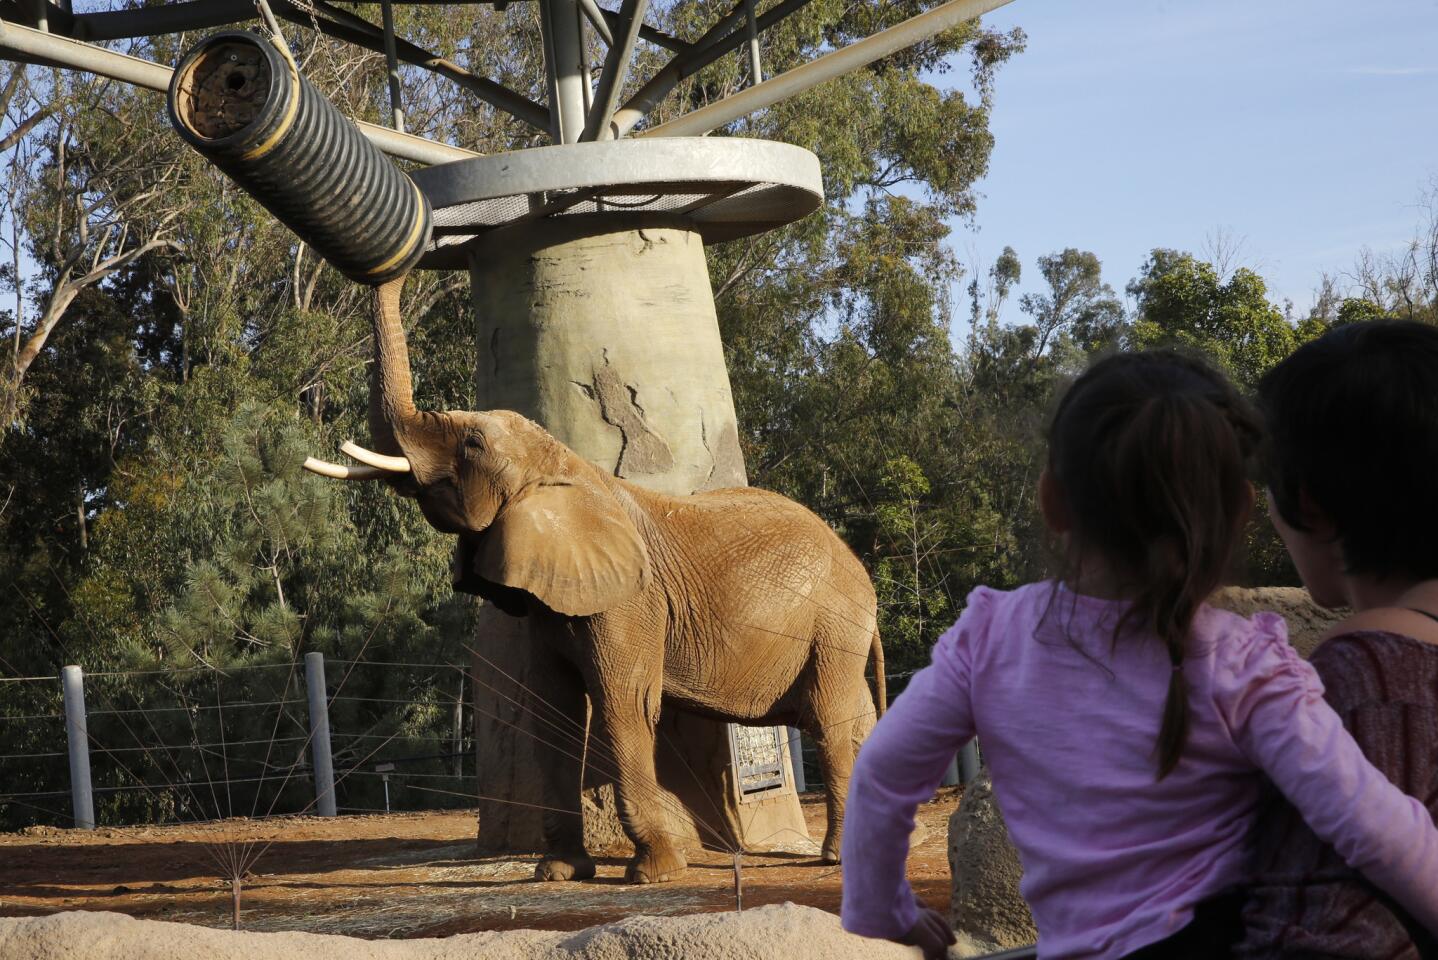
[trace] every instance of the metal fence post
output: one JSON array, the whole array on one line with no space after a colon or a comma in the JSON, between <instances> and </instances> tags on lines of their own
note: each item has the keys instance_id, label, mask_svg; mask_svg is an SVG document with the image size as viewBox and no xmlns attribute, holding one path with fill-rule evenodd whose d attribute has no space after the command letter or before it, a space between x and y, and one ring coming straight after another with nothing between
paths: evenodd
<instances>
[{"instance_id":1,"label":"metal fence post","mask_svg":"<svg viewBox=\"0 0 1438 960\"><path fill-rule=\"evenodd\" d=\"M327 696L323 653L310 652L305 655L305 673L309 714L312 760L317 810L320 816L335 817L337 813L331 752L330 731L327 707Z\"/></svg>"},{"instance_id":2,"label":"metal fence post","mask_svg":"<svg viewBox=\"0 0 1438 960\"><path fill-rule=\"evenodd\" d=\"M463 758L464 750L463 737L464 733L463 724L463 712L465 681L465 673L462 667L459 671L459 693L454 705L452 721L453 744L452 753L452 775L457 779L463 777Z\"/></svg>"},{"instance_id":3,"label":"metal fence post","mask_svg":"<svg viewBox=\"0 0 1438 960\"><path fill-rule=\"evenodd\" d=\"M966 786L974 781L979 776L980 764L979 751L977 739L975 738L969 741L959 753L958 762L959 782Z\"/></svg>"},{"instance_id":4,"label":"metal fence post","mask_svg":"<svg viewBox=\"0 0 1438 960\"><path fill-rule=\"evenodd\" d=\"M801 734L797 727L788 727L788 749L790 755L794 786L796 793L806 792L806 782L803 764Z\"/></svg>"},{"instance_id":5,"label":"metal fence post","mask_svg":"<svg viewBox=\"0 0 1438 960\"><path fill-rule=\"evenodd\" d=\"M957 786L960 782L960 778L958 760L958 754L950 760L939 786L946 787Z\"/></svg>"},{"instance_id":6,"label":"metal fence post","mask_svg":"<svg viewBox=\"0 0 1438 960\"><path fill-rule=\"evenodd\" d=\"M76 828L93 830L95 826L89 759L87 719L84 698L82 668L77 665L69 665L62 668L61 677L65 716L74 823Z\"/></svg>"}]
</instances>

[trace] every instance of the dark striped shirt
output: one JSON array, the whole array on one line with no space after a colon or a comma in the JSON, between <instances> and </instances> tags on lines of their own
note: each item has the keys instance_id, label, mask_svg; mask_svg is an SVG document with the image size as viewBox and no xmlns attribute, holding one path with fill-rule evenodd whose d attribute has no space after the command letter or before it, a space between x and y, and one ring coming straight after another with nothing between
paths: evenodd
<instances>
[{"instance_id":1,"label":"dark striped shirt","mask_svg":"<svg viewBox=\"0 0 1438 960\"><path fill-rule=\"evenodd\" d=\"M1405 924L1406 918L1310 830L1299 815L1275 791L1260 818L1255 836L1257 876L1244 912L1245 938L1234 954L1239 957L1330 958L1366 958L1377 960L1425 960L1436 955L1427 946L1421 953ZM1365 632L1341 635L1325 642L1310 659L1323 681L1328 699L1369 760L1399 788L1424 802L1438 821L1438 646L1393 633Z\"/></svg>"}]
</instances>

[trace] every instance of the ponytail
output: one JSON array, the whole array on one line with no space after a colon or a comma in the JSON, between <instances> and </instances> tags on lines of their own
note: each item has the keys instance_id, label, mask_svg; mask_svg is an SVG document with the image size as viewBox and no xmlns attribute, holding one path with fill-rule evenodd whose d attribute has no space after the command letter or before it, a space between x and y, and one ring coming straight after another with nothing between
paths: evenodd
<instances>
[{"instance_id":1,"label":"ponytail","mask_svg":"<svg viewBox=\"0 0 1438 960\"><path fill-rule=\"evenodd\" d=\"M1179 763L1188 735L1190 708L1183 668L1193 622L1203 602L1221 583L1252 507L1252 489L1247 479L1247 463L1259 436L1256 417L1222 376L1200 362L1175 353L1156 351L1108 357L1080 377L1061 402L1050 431L1049 466L1067 504L1077 545L1100 556L1133 590L1133 603L1115 628L1115 640L1125 627L1134 626L1164 645L1171 669L1155 749L1158 779L1162 779Z\"/></svg>"},{"instance_id":2,"label":"ponytail","mask_svg":"<svg viewBox=\"0 0 1438 960\"><path fill-rule=\"evenodd\" d=\"M1157 779L1162 780L1176 767L1187 741L1190 708L1181 662L1173 666L1166 696L1161 725L1155 750L1158 766Z\"/></svg>"}]
</instances>

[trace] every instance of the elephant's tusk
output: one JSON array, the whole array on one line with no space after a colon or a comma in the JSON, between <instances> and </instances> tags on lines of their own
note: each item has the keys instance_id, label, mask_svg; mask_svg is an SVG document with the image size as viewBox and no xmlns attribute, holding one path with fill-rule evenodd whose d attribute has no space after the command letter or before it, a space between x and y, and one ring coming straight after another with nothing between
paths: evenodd
<instances>
[{"instance_id":1,"label":"elephant's tusk","mask_svg":"<svg viewBox=\"0 0 1438 960\"><path fill-rule=\"evenodd\" d=\"M335 464L312 457L307 457L303 464L304 469L316 474L336 479L355 480L364 480L388 477L391 473L385 470L370 466L353 467Z\"/></svg>"},{"instance_id":2,"label":"elephant's tusk","mask_svg":"<svg viewBox=\"0 0 1438 960\"><path fill-rule=\"evenodd\" d=\"M378 469L395 473L411 473L411 467L407 458L380 454L361 447L351 441L346 441L340 448L342 452L362 463Z\"/></svg>"}]
</instances>

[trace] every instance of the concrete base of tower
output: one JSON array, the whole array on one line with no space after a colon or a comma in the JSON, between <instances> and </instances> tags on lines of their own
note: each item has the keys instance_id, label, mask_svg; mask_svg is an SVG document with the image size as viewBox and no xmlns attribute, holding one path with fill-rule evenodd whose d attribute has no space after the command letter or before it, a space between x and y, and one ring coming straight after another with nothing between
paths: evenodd
<instances>
[{"instance_id":1,"label":"concrete base of tower","mask_svg":"<svg viewBox=\"0 0 1438 960\"><path fill-rule=\"evenodd\" d=\"M625 480L679 496L747 483L701 236L680 217L649 216L548 218L491 232L467 248L476 318L478 409L512 409L538 422L582 456ZM488 849L542 849L542 807L568 806L547 794L538 754L554 739L535 715L543 709L544 657L529 637L526 622L487 607L475 637L477 767L481 799L479 840ZM787 736L776 737L784 778L780 787L742 796L732 762L728 725L666 706L662 708L655 762L674 836L716 847L807 849L811 845L788 771ZM615 803L600 764L587 764L584 808L586 843L601 849L624 843ZM517 696L534 709L521 709L505 698Z\"/></svg>"}]
</instances>

